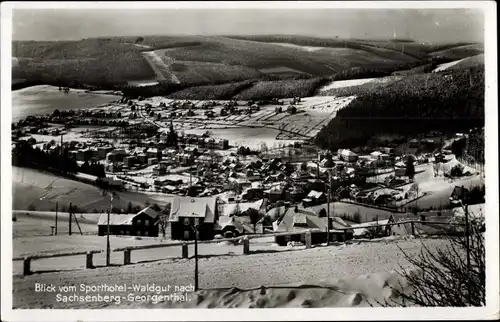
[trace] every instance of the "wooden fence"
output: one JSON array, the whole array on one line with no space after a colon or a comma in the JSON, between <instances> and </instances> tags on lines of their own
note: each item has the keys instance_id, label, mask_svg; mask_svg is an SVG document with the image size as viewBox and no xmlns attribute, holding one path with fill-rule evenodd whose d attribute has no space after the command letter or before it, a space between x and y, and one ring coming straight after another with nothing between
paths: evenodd
<instances>
[{"instance_id":1,"label":"wooden fence","mask_svg":"<svg viewBox=\"0 0 500 322\"><path fill-rule=\"evenodd\" d=\"M242 242L243 248L243 255L250 254L250 239L255 239L265 237L273 237L299 235L304 235L306 249L312 247L311 236L312 233L326 233L326 231L321 229L310 229L302 231L267 234L259 234L247 235L231 238L217 239L206 241L198 241L198 244L207 244L218 243L226 241ZM28 275L32 274L31 267L31 261L39 259L85 255L85 268L88 269L94 268L93 261L93 255L99 253L104 253L104 250L92 250L88 251L82 251L43 255L34 255L14 257L12 261L23 261L23 275ZM427 221L410 220L381 224L351 227L339 229L333 229L328 232L335 233L343 232L344 236L344 242L348 243L347 236L349 230L358 229L365 229L381 227L385 228L396 225L400 225L411 224L411 235L416 235L415 224L433 225L464 226L464 224L456 223ZM131 246L115 248L110 251L115 252L123 252L124 256L123 265L127 265L131 264L131 251L159 248L172 247L177 247L181 246L182 250L182 258L188 258L188 246L194 244L194 241L183 241L173 243Z\"/></svg>"}]
</instances>

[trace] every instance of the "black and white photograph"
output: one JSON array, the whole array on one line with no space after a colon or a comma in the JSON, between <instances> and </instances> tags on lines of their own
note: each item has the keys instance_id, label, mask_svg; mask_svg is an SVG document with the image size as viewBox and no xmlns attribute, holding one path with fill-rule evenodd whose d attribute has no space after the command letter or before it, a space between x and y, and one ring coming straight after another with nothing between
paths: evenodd
<instances>
[{"instance_id":1,"label":"black and white photograph","mask_svg":"<svg viewBox=\"0 0 500 322\"><path fill-rule=\"evenodd\" d=\"M499 319L498 154L496 3L487 1L315 2L173 2L148 2L12 2L2 3L2 124L2 321L234 320L383 319Z\"/></svg>"}]
</instances>

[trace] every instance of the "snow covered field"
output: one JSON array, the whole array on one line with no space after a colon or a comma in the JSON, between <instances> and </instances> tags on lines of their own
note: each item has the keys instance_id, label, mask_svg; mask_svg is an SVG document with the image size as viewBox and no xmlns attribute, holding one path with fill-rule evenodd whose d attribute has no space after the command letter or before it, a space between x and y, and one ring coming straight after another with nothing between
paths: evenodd
<instances>
[{"instance_id":1,"label":"snow covered field","mask_svg":"<svg viewBox=\"0 0 500 322\"><path fill-rule=\"evenodd\" d=\"M116 95L109 95L90 93L85 92L85 90L71 89L68 95L64 95L63 91L59 91L58 87L47 85L39 85L12 91L12 121L16 122L30 115L40 115L51 114L55 109L64 110L69 110L88 109L117 99Z\"/></svg>"},{"instance_id":2,"label":"snow covered field","mask_svg":"<svg viewBox=\"0 0 500 322\"><path fill-rule=\"evenodd\" d=\"M51 212L33 211L26 211L12 210L17 220L12 222L13 234L13 238L40 236L48 236L52 234L51 226L55 226L55 213ZM88 234L93 233L97 233L97 224L100 214L77 214L77 219L83 233ZM69 216L67 212L58 212L58 228L57 230L59 235L63 234L68 235L69 231ZM79 230L75 221L73 219L72 226L72 232L79 234Z\"/></svg>"},{"instance_id":3,"label":"snow covered field","mask_svg":"<svg viewBox=\"0 0 500 322\"><path fill-rule=\"evenodd\" d=\"M60 211L64 211L64 208L68 209L70 201L75 206L88 211L98 212L104 209L109 209L109 198L103 196L100 190L96 187L92 185L27 168L12 167L12 177L13 209L20 210L33 208L33 210L54 211L58 201ZM164 200L169 197L163 194L147 194L130 191L120 193L119 199L114 199L114 205L123 209L127 209L129 202L135 205L144 205L147 201L151 204L156 203L160 205L165 204Z\"/></svg>"},{"instance_id":4,"label":"snow covered field","mask_svg":"<svg viewBox=\"0 0 500 322\"><path fill-rule=\"evenodd\" d=\"M419 189L419 193L426 193L423 197L406 205L407 206L413 206L417 205L422 208L434 207L438 207L449 204L449 198L455 186L463 186L466 188L470 188L474 186L483 185L485 181L477 171L464 165L464 172L470 171L472 176L465 176L461 178L450 180L442 175L442 169L440 172L440 176L434 177L433 163L426 164L418 165L415 167L416 173L414 180L418 185ZM368 178L370 182L382 182L385 178L395 174L392 172ZM453 155L451 160L445 163L449 170L454 166L459 163Z\"/></svg>"},{"instance_id":5,"label":"snow covered field","mask_svg":"<svg viewBox=\"0 0 500 322\"><path fill-rule=\"evenodd\" d=\"M370 83L376 84L392 82L396 81L402 78L398 76L386 76L388 77L370 78L358 79L346 80L334 81L326 85L319 89L319 92L324 92L329 90L348 87L359 86Z\"/></svg>"},{"instance_id":6,"label":"snow covered field","mask_svg":"<svg viewBox=\"0 0 500 322\"><path fill-rule=\"evenodd\" d=\"M255 127L236 127L234 128L227 128L223 129L211 128L209 130L214 138L228 139L230 145L237 146L246 146L252 149L260 149L263 142L270 148L279 144L286 144L284 145L292 144L298 140L275 140L280 131L276 129ZM202 134L208 130L204 129L194 129L185 131L186 134Z\"/></svg>"},{"instance_id":7,"label":"snow covered field","mask_svg":"<svg viewBox=\"0 0 500 322\"><path fill-rule=\"evenodd\" d=\"M325 49L329 49L329 47L311 46L306 46L298 45L290 43L268 43L270 44L282 46L296 49L300 49L305 51L312 52L321 50Z\"/></svg>"},{"instance_id":8,"label":"snow covered field","mask_svg":"<svg viewBox=\"0 0 500 322\"><path fill-rule=\"evenodd\" d=\"M217 301L223 293L217 293L217 289L233 287L244 288L253 288L262 286L279 286L294 283L293 289L301 289L300 293L295 293L297 300L289 298L268 302L270 307L289 306L301 306L306 299L311 301L313 306L347 306L366 305L364 294L368 297L387 292L386 281L391 279L392 271L399 269L399 265L407 269L409 265L399 247L411 256L420 252L422 246L419 240L388 240L386 241L314 248L305 250L278 252L270 250L239 257L237 253L224 256L202 256L199 262L200 288L206 291L199 293L205 300L184 303L186 306L211 307L221 307L225 305ZM78 285L82 283L88 285L141 284L154 283L158 285L173 286L189 285L193 283L194 261L185 259L170 259L161 261L114 267L103 267L90 270L77 270L45 273L22 277L13 276L13 308L113 308L121 306L135 306L155 308L180 305L175 303L166 303L155 306L124 301L119 304L113 303L69 303L57 302L54 293L36 293L33 288L43 275L43 283L57 285ZM431 249L445 245L446 241L435 239L424 240L426 246ZM311 284L321 286L316 292L306 287L302 288L300 284ZM248 301L242 301L237 307L247 307L255 302L250 296ZM113 293L126 296L130 293L147 295L151 292L140 292ZM338 287L328 291L326 279ZM210 245L213 253L219 246L223 250L224 246ZM81 257L79 261L83 266L85 258ZM31 264L36 270L36 260ZM338 291L344 295L333 296ZM272 291L276 296L283 293ZM136 260L133 251L132 260ZM180 246L177 252L180 257Z\"/></svg>"},{"instance_id":9,"label":"snow covered field","mask_svg":"<svg viewBox=\"0 0 500 322\"><path fill-rule=\"evenodd\" d=\"M447 63L442 64L438 65L438 67L437 68L433 70L433 72L437 72L446 70L451 67L455 65L468 58L469 57L458 60Z\"/></svg>"},{"instance_id":10,"label":"snow covered field","mask_svg":"<svg viewBox=\"0 0 500 322\"><path fill-rule=\"evenodd\" d=\"M331 83L323 87L319 90L320 92L325 91L332 89L341 88L346 87L363 85L364 84L374 80L376 78L366 78L362 79L344 80L338 81L334 81Z\"/></svg>"}]
</instances>

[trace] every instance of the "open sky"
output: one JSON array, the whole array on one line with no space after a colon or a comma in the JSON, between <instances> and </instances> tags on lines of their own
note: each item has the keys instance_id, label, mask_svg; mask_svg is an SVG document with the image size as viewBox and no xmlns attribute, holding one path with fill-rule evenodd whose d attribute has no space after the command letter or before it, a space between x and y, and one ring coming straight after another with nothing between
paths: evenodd
<instances>
[{"instance_id":1,"label":"open sky","mask_svg":"<svg viewBox=\"0 0 500 322\"><path fill-rule=\"evenodd\" d=\"M145 9L15 9L13 15L13 40L75 40L83 38L114 36L165 35L218 35L287 34L304 35L322 37L385 39L392 37L395 31L398 38L409 37L418 41L428 41L432 43L455 42L483 42L484 32L484 19L481 11L470 9L335 9L330 9Z\"/></svg>"}]
</instances>

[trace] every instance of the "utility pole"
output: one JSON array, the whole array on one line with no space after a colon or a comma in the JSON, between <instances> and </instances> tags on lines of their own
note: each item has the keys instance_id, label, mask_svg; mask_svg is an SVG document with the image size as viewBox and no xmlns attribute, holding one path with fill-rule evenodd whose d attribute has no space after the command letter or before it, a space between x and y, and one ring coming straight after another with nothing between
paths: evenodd
<instances>
[{"instance_id":1,"label":"utility pole","mask_svg":"<svg viewBox=\"0 0 500 322\"><path fill-rule=\"evenodd\" d=\"M199 276L198 269L198 239L199 231L198 233L199 226L197 222L198 218L194 218L195 222L195 223L191 225L191 229L194 231L195 237L195 242L194 246L195 246L194 252L195 254L195 273L194 271L195 277L195 284L194 287L196 292L199 288L199 287L198 274Z\"/></svg>"},{"instance_id":2,"label":"utility pole","mask_svg":"<svg viewBox=\"0 0 500 322\"><path fill-rule=\"evenodd\" d=\"M106 252L106 265L109 266L110 264L110 239L109 241L110 235L110 214L112 210L113 193L111 193L110 196L110 206L107 217L107 233Z\"/></svg>"},{"instance_id":3,"label":"utility pole","mask_svg":"<svg viewBox=\"0 0 500 322\"><path fill-rule=\"evenodd\" d=\"M196 225L195 230L195 291L198 291L199 287L198 278L198 228Z\"/></svg>"},{"instance_id":4,"label":"utility pole","mask_svg":"<svg viewBox=\"0 0 500 322\"><path fill-rule=\"evenodd\" d=\"M73 234L72 233L72 215L71 217L72 211L72 204L70 201L69 210L69 235Z\"/></svg>"},{"instance_id":5,"label":"utility pole","mask_svg":"<svg viewBox=\"0 0 500 322\"><path fill-rule=\"evenodd\" d=\"M56 208L55 221L55 235L57 235L58 219L58 202L56 202L56 206L55 210Z\"/></svg>"},{"instance_id":6,"label":"utility pole","mask_svg":"<svg viewBox=\"0 0 500 322\"><path fill-rule=\"evenodd\" d=\"M327 203L327 210L328 208L327 215L327 231L326 233L327 241L326 245L329 246L330 238L330 204L331 186L331 178L329 170L328 172L328 185L327 189L328 194Z\"/></svg>"}]
</instances>

